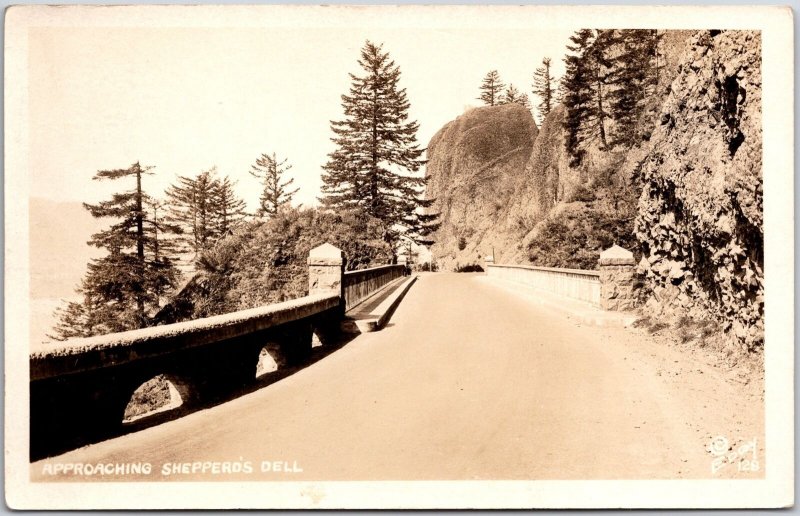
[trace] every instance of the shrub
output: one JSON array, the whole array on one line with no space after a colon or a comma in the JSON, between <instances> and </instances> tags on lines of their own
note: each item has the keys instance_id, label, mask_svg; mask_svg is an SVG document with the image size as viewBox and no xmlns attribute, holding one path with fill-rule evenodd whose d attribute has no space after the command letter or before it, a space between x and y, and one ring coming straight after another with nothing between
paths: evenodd
<instances>
[{"instance_id":1,"label":"shrub","mask_svg":"<svg viewBox=\"0 0 800 516\"><path fill-rule=\"evenodd\" d=\"M691 325L682 325L677 327L677 332L679 339L681 343L686 343L694 339L697 335L695 328Z\"/></svg>"},{"instance_id":2,"label":"shrub","mask_svg":"<svg viewBox=\"0 0 800 516\"><path fill-rule=\"evenodd\" d=\"M596 269L600 251L616 244L636 252L638 245L633 234L633 218L625 213L590 208L585 206L570 206L555 213L538 224L528 246L528 257L532 263L542 266L584 269Z\"/></svg>"},{"instance_id":3,"label":"shrub","mask_svg":"<svg viewBox=\"0 0 800 516\"><path fill-rule=\"evenodd\" d=\"M161 311L171 313L158 322L165 323L210 316L301 297L307 293L308 285L307 257L312 248L327 242L343 250L347 260L346 270L355 270L390 263L393 255L391 247L385 240L387 229L380 221L356 210L335 213L316 209L285 208L266 221L256 221L244 224L233 234L223 240L198 260L198 274L181 294L171 301L169 308Z\"/></svg>"},{"instance_id":4,"label":"shrub","mask_svg":"<svg viewBox=\"0 0 800 516\"><path fill-rule=\"evenodd\" d=\"M582 185L575 186L575 188L566 199L566 202L591 202L596 200L596 196L594 192L586 187Z\"/></svg>"},{"instance_id":5,"label":"shrub","mask_svg":"<svg viewBox=\"0 0 800 516\"><path fill-rule=\"evenodd\" d=\"M461 266L457 264L455 271L460 273L477 272L484 272L484 269L478 264L469 264Z\"/></svg>"}]
</instances>

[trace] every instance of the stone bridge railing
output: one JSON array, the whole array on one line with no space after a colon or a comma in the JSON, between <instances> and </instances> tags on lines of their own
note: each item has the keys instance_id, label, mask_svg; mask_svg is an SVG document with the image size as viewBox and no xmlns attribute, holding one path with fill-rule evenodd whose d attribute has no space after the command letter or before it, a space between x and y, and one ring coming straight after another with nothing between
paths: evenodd
<instances>
[{"instance_id":1,"label":"stone bridge railing","mask_svg":"<svg viewBox=\"0 0 800 516\"><path fill-rule=\"evenodd\" d=\"M634 261L632 253L616 245L600 253L599 270L586 270L518 265L504 265L494 264L492 259L487 258L486 269L489 276L520 283L555 295L578 300L608 310L627 310L635 305L634 284Z\"/></svg>"},{"instance_id":2,"label":"stone bridge railing","mask_svg":"<svg viewBox=\"0 0 800 516\"><path fill-rule=\"evenodd\" d=\"M203 319L57 343L30 354L30 451L32 460L119 434L123 427L123 415L134 391L145 382L162 374L176 387L184 407L198 406L235 395L255 381L259 356L265 348L280 368L299 365L310 358L313 334L317 335L323 344L335 339L346 308L342 251L326 243L310 252L309 259L309 295L295 300ZM358 296L368 296L386 283L382 278L396 273L392 266L389 272L367 272L359 285Z\"/></svg>"},{"instance_id":3,"label":"stone bridge railing","mask_svg":"<svg viewBox=\"0 0 800 516\"><path fill-rule=\"evenodd\" d=\"M343 280L344 284L344 289L345 309L349 310L359 305L371 297L375 293L391 282L406 275L406 266L402 264L396 265L388 265L365 269L345 272Z\"/></svg>"}]
</instances>

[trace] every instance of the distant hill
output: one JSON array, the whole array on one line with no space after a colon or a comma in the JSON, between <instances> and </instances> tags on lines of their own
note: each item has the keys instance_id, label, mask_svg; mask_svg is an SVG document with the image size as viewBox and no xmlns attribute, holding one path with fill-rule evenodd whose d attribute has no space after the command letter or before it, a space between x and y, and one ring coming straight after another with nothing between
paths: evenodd
<instances>
[{"instance_id":1,"label":"distant hill","mask_svg":"<svg viewBox=\"0 0 800 516\"><path fill-rule=\"evenodd\" d=\"M108 225L107 221L93 218L80 202L64 202L32 197L29 202L30 266L31 277L30 290L31 299L75 296L74 290L84 273L89 259L103 255L101 251L86 244L91 235Z\"/></svg>"},{"instance_id":2,"label":"distant hill","mask_svg":"<svg viewBox=\"0 0 800 516\"><path fill-rule=\"evenodd\" d=\"M64 202L32 197L29 201L29 230L31 325L30 337L32 342L41 341L50 329L54 321L52 313L61 303L62 299L76 299L75 287L80 283L90 259L101 256L103 252L86 244L91 235L107 225L107 221L93 218L80 202Z\"/></svg>"}]
</instances>

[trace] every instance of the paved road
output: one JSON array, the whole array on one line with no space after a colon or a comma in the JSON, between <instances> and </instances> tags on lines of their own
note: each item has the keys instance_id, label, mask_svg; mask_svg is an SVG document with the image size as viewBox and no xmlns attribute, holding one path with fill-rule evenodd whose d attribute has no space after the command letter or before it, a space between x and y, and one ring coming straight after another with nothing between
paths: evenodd
<instances>
[{"instance_id":1,"label":"paved road","mask_svg":"<svg viewBox=\"0 0 800 516\"><path fill-rule=\"evenodd\" d=\"M683 420L684 410L668 387L642 365L632 363L622 346L610 345L605 330L582 326L476 274L426 274L413 286L384 331L362 335L324 359L279 382L232 401L153 428L68 453L48 462L116 463L149 461L154 469L147 478L159 480L220 479L327 480L658 478L708 475L708 459ZM221 473L233 465L216 464L219 473L161 475L188 467L179 463L247 461L255 471L248 475ZM281 472L261 472L262 461L281 461ZM33 477L39 477L47 461L32 465Z\"/></svg>"}]
</instances>

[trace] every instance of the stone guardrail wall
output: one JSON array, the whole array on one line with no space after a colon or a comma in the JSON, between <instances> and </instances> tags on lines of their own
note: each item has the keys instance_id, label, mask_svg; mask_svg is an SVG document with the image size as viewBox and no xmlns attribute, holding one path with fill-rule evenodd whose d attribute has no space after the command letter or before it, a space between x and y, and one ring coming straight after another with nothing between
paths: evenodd
<instances>
[{"instance_id":1,"label":"stone guardrail wall","mask_svg":"<svg viewBox=\"0 0 800 516\"><path fill-rule=\"evenodd\" d=\"M520 283L560 296L571 298L586 302L598 307L600 306L600 292L601 288L599 271L594 271L571 269L565 269L518 265L501 265L487 264L487 272L489 276Z\"/></svg>"},{"instance_id":2,"label":"stone guardrail wall","mask_svg":"<svg viewBox=\"0 0 800 516\"><path fill-rule=\"evenodd\" d=\"M193 408L234 396L256 381L256 371L260 354L265 348L281 368L298 366L310 358L314 333L324 343L335 339L345 310L343 253L327 243L312 250L309 255L309 295L295 300L197 320L57 343L30 353L30 455L33 460L121 434L125 410L135 390L145 382L162 374L174 385L181 397L183 407ZM377 280L365 282L360 292L367 295L382 282ZM385 276L373 272L365 275Z\"/></svg>"},{"instance_id":3,"label":"stone guardrail wall","mask_svg":"<svg viewBox=\"0 0 800 516\"><path fill-rule=\"evenodd\" d=\"M489 276L521 283L556 295L583 301L606 310L628 310L634 307L636 303L634 288L634 262L633 253L615 245L599 254L598 271L518 265L495 265L491 257L486 258L486 269Z\"/></svg>"},{"instance_id":4,"label":"stone guardrail wall","mask_svg":"<svg viewBox=\"0 0 800 516\"><path fill-rule=\"evenodd\" d=\"M345 272L343 277L344 287L345 310L349 311L365 301L378 291L391 282L406 275L406 265L398 264L396 265L388 265L365 269Z\"/></svg>"}]
</instances>

